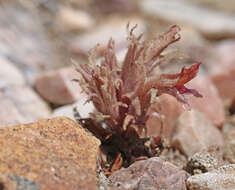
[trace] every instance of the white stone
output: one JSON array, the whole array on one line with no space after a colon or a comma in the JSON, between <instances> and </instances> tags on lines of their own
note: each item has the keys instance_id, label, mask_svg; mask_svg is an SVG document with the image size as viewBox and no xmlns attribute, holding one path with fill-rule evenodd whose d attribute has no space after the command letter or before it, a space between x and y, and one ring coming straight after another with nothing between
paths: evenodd
<instances>
[{"instance_id":1,"label":"white stone","mask_svg":"<svg viewBox=\"0 0 235 190\"><path fill-rule=\"evenodd\" d=\"M229 164L231 165L227 165L223 166L216 170L202 174L195 175L188 178L187 183L188 189L191 190L234 190L235 188L235 165L233 164Z\"/></svg>"}]
</instances>

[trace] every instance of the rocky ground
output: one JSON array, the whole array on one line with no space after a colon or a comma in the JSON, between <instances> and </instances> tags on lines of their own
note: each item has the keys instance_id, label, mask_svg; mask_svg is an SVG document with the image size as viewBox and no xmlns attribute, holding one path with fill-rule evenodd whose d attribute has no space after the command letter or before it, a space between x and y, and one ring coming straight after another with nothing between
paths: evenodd
<instances>
[{"instance_id":1,"label":"rocky ground","mask_svg":"<svg viewBox=\"0 0 235 190\"><path fill-rule=\"evenodd\" d=\"M159 0L129 0L71 0L67 1L57 0L0 0L0 108L0 190L39 190L59 189L82 190L105 189L111 190L158 189L177 190L185 189L194 190L199 189L204 190L213 189L230 190L235 189L235 33L235 4L233 0L215 1L173 0L169 1ZM80 77L72 66L72 60L87 62L88 51L98 43L100 44L98 50L99 56L103 55L108 40L111 36L115 41L118 60L122 61L126 51L126 26L129 21L131 25L139 24L136 33L144 33L146 38L150 38L175 24L181 27L181 40L171 47L170 51L175 52L176 59L171 60L169 64L161 65L161 71L178 72L183 65L188 65L198 61L202 62L198 76L187 85L198 90L204 98L189 97L191 111L184 110L179 102L173 97L169 95L161 95L157 103L152 105L151 109L157 111L164 116L163 122L156 117L147 121L148 135L159 135L161 125L163 125L163 136L167 144L160 156L144 160L137 161L129 167L120 169L107 178L98 171L97 158L99 154L100 141L86 131L74 121L73 110L74 105L83 117L87 117L89 112L93 110L93 106L89 104L83 104L87 97L81 92L81 88L71 80Z\"/></svg>"}]
</instances>

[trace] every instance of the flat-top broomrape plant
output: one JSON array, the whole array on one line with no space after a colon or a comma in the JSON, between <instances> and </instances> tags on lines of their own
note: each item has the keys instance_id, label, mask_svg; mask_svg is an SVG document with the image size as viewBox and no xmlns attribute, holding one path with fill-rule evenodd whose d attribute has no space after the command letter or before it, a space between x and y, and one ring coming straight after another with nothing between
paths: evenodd
<instances>
[{"instance_id":1,"label":"flat-top broomrape plant","mask_svg":"<svg viewBox=\"0 0 235 190\"><path fill-rule=\"evenodd\" d=\"M178 26L174 25L166 32L149 41L142 40L142 34L136 37L133 32L135 27L129 30L129 25L127 25L129 46L123 63L119 63L116 57L114 48L115 44L114 40L110 39L103 59L100 63L97 63L96 54L96 49L91 50L89 58L89 64L77 63L76 70L82 75L82 80L78 80L81 86L88 96L90 101L92 101L98 113L91 113L89 118L81 118L80 123L102 141L100 158L102 167L107 175L123 166L128 166L136 160L142 158L156 155L156 149L161 147L161 137L146 137L146 122L148 118L152 116L147 112L154 98L164 93L169 94L177 98L178 101L182 102L184 106L188 107L188 104L183 95L191 94L197 97L202 97L196 90L185 87L185 84L195 77L198 72L200 63L194 63L190 68L183 67L180 73L174 74L157 74L156 70L161 63L165 61L165 56L161 54L169 45L179 40L181 36L177 33L181 30Z\"/></svg>"}]
</instances>

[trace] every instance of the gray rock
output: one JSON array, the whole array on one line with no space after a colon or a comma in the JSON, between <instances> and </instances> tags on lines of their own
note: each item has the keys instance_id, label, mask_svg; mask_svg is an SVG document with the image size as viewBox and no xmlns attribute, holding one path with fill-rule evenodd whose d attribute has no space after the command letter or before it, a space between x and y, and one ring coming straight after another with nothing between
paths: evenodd
<instances>
[{"instance_id":1,"label":"gray rock","mask_svg":"<svg viewBox=\"0 0 235 190\"><path fill-rule=\"evenodd\" d=\"M195 27L205 35L211 38L231 37L235 35L235 16L228 15L224 13L211 10L196 6L184 0L172 0L168 1L162 0L146 0L144 1L140 1L140 7L143 12L151 15L168 22L175 23L179 23L189 25Z\"/></svg>"},{"instance_id":2,"label":"gray rock","mask_svg":"<svg viewBox=\"0 0 235 190\"><path fill-rule=\"evenodd\" d=\"M75 54L83 55L87 55L88 51L98 44L99 44L98 51L98 55L102 55L103 54L109 39L111 38L115 40L116 47L116 51L121 50L127 46L127 41L126 39L127 35L126 31L126 27L129 21L131 26L135 26L135 24L139 24L135 31L135 34L139 34L145 31L146 30L146 26L144 20L141 19L137 17L137 18L133 17L135 18L128 18L124 19L114 18L108 19L105 23L100 25L95 28L90 32L87 32L82 35L80 35L76 38L71 41L71 51Z\"/></svg>"},{"instance_id":3,"label":"gray rock","mask_svg":"<svg viewBox=\"0 0 235 190\"><path fill-rule=\"evenodd\" d=\"M136 11L137 7L136 2L135 0L127 0L129 1L123 0L95 0L93 4L100 10L105 13L112 13L110 14L117 12L123 13L128 12L128 13L131 12Z\"/></svg>"},{"instance_id":4,"label":"gray rock","mask_svg":"<svg viewBox=\"0 0 235 190\"><path fill-rule=\"evenodd\" d=\"M37 11L30 11L21 6L20 3L9 1L0 6L0 54L5 57L17 66L24 74L28 83L32 85L37 74L44 70L53 68L60 63L55 57L55 52L52 45L49 41L49 39L43 29L43 26L40 19L41 18L37 13Z\"/></svg>"},{"instance_id":5,"label":"gray rock","mask_svg":"<svg viewBox=\"0 0 235 190\"><path fill-rule=\"evenodd\" d=\"M32 122L36 120L48 117L50 114L50 109L48 105L29 87L26 85L16 85L18 86L13 86L6 88L4 88L0 89L0 127L17 124L29 122Z\"/></svg>"},{"instance_id":6,"label":"gray rock","mask_svg":"<svg viewBox=\"0 0 235 190\"><path fill-rule=\"evenodd\" d=\"M17 67L4 57L0 56L0 63L1 67L0 74L1 81L0 82L0 88L9 87L7 86L16 85L22 85L26 83L25 79L23 75Z\"/></svg>"},{"instance_id":7,"label":"gray rock","mask_svg":"<svg viewBox=\"0 0 235 190\"><path fill-rule=\"evenodd\" d=\"M7 176L14 181L16 181L18 185L17 190L38 190L40 189L38 184L31 180L24 177L23 178L19 176L10 174Z\"/></svg>"},{"instance_id":8,"label":"gray rock","mask_svg":"<svg viewBox=\"0 0 235 190\"><path fill-rule=\"evenodd\" d=\"M27 85L25 79L23 75L17 67L13 65L10 61L0 56L0 62L1 66L0 77L1 78L0 85L0 127L22 123L28 122L32 122L38 119L48 117L50 113L50 109L46 103Z\"/></svg>"}]
</instances>

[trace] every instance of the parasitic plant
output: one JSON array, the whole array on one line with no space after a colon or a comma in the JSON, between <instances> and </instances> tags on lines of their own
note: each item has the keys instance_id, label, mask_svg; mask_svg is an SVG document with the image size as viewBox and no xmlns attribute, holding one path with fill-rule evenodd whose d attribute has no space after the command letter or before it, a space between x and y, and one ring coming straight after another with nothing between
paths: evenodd
<instances>
[{"instance_id":1,"label":"parasitic plant","mask_svg":"<svg viewBox=\"0 0 235 190\"><path fill-rule=\"evenodd\" d=\"M168 46L180 39L179 30L181 29L175 25L166 32L149 41L142 39L142 34L136 37L133 32L135 27L129 30L129 25L127 25L129 46L125 58L122 63L118 63L115 53L115 44L114 40L110 39L103 59L98 63L96 57L96 49L91 50L89 58L89 64L79 63L76 64L76 69L81 75L82 80L77 80L83 89L89 97L88 101L92 101L97 111L96 113L91 113L89 118L80 118L79 122L102 141L100 158L102 168L105 170L107 175L123 166L128 166L136 160L145 157L150 157L156 155L156 149L161 147L161 137L146 137L146 121L152 116L148 114L148 109L152 103L153 98L165 93L169 94L175 97L188 108L188 104L184 97L186 94L191 94L197 97L202 97L196 90L185 87L185 84L194 78L198 72L200 63L194 63L190 68L183 67L179 73L175 74L160 74L157 71L159 65L165 61L165 57L162 53Z\"/></svg>"}]
</instances>

